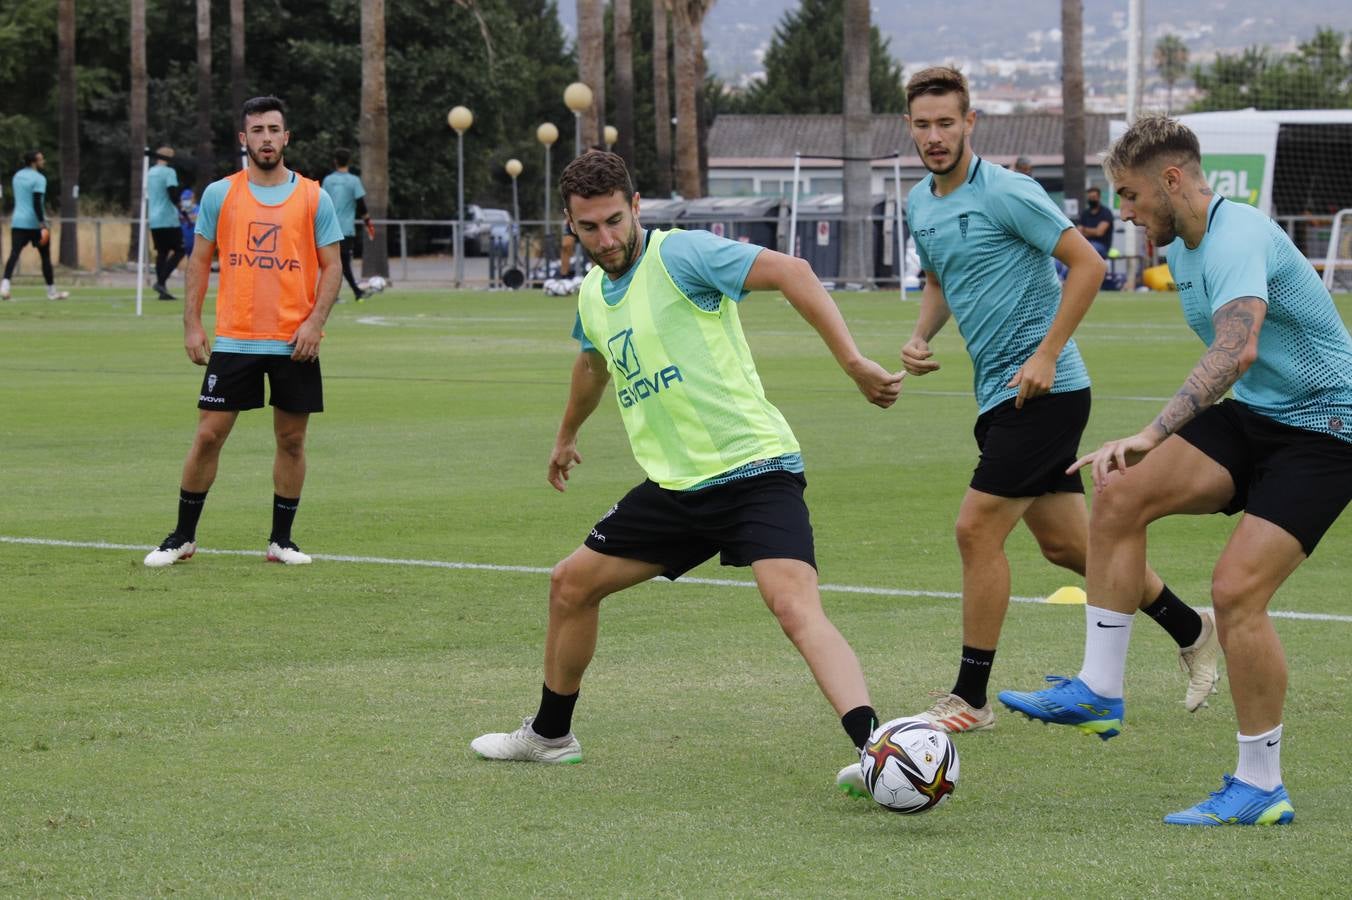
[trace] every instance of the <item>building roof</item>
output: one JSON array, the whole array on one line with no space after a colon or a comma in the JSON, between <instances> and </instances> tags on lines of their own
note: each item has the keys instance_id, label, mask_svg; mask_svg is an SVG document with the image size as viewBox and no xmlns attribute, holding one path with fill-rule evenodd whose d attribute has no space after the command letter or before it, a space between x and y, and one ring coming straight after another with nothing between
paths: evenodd
<instances>
[{"instance_id":1,"label":"building roof","mask_svg":"<svg viewBox=\"0 0 1352 900\"><path fill-rule=\"evenodd\" d=\"M843 115L719 115L709 131L709 166L725 168L792 165L795 152L806 157L840 157L843 143ZM1028 156L1034 165L1060 165L1062 161L1062 115L1042 112L1004 115L983 115L979 112L971 143L978 154L1000 164L1009 165L1019 156ZM900 115L873 116L870 157L887 157L874 163L885 166L900 149L904 166L921 164ZM1095 164L1109 143L1109 114L1085 114L1086 163ZM804 158L803 167L839 165L835 159L812 160Z\"/></svg>"}]
</instances>

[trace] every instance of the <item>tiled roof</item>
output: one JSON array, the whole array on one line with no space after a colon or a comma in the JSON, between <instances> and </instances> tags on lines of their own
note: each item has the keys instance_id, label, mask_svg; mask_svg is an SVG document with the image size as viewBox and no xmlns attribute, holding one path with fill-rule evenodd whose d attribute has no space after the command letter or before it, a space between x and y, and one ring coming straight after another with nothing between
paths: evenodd
<instances>
[{"instance_id":1,"label":"tiled roof","mask_svg":"<svg viewBox=\"0 0 1352 900\"><path fill-rule=\"evenodd\" d=\"M843 117L835 115L719 115L708 133L710 166L747 166L792 160L796 152L808 156L840 156L843 142ZM1047 113L978 115L971 143L979 155L1005 165L1019 156L1028 156L1034 164L1060 164L1062 160L1062 115ZM899 115L877 115L873 117L870 156L883 157L901 151L903 156L918 165L914 147ZM1086 162L1097 163L1099 153L1107 148L1109 114L1085 114Z\"/></svg>"}]
</instances>

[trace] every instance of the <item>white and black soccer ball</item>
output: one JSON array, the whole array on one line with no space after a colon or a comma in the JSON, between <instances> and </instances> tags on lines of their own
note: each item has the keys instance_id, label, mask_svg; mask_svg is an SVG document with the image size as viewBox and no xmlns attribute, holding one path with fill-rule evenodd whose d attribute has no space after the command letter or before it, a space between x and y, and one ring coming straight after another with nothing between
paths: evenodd
<instances>
[{"instance_id":1,"label":"white and black soccer ball","mask_svg":"<svg viewBox=\"0 0 1352 900\"><path fill-rule=\"evenodd\" d=\"M927 811L941 804L954 792L959 774L959 760L957 752L947 733L938 730L925 720L914 717L903 717L881 724L871 734L862 754L861 765L866 786L875 801L885 808L898 813L913 814Z\"/></svg>"},{"instance_id":2,"label":"white and black soccer ball","mask_svg":"<svg viewBox=\"0 0 1352 900\"><path fill-rule=\"evenodd\" d=\"M376 275L367 280L365 287L366 291L372 293L381 293L387 286L387 282L382 276Z\"/></svg>"}]
</instances>

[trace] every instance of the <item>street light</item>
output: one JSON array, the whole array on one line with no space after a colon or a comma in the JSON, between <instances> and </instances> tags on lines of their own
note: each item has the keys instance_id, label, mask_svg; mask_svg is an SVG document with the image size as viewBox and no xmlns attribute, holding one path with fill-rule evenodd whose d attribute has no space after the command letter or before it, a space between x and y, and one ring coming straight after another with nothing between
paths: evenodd
<instances>
[{"instance_id":1,"label":"street light","mask_svg":"<svg viewBox=\"0 0 1352 900\"><path fill-rule=\"evenodd\" d=\"M450 110L447 116L447 123L457 134L458 202L458 223L456 233L456 266L455 279L457 288L461 287L463 282L464 235L464 203L463 144L463 133L473 125L473 114L468 108L458 105Z\"/></svg>"},{"instance_id":2,"label":"street light","mask_svg":"<svg viewBox=\"0 0 1352 900\"><path fill-rule=\"evenodd\" d=\"M518 236L520 227L517 179L523 169L523 165L519 160L512 158L507 161L504 167L507 174L512 178L513 196L513 232L512 255L512 266L515 270L518 266Z\"/></svg>"},{"instance_id":3,"label":"street light","mask_svg":"<svg viewBox=\"0 0 1352 900\"><path fill-rule=\"evenodd\" d=\"M573 112L575 119L575 157L581 155L582 151L581 120L581 114L592 106L593 90L583 82L574 82L566 88L563 97L566 106Z\"/></svg>"},{"instance_id":4,"label":"street light","mask_svg":"<svg viewBox=\"0 0 1352 900\"><path fill-rule=\"evenodd\" d=\"M554 124L547 122L539 126L536 133L537 139L544 146L545 164L544 194L545 242L545 249L546 259L552 253L551 236L552 221L551 210L551 168L552 146L557 140L559 136L558 129Z\"/></svg>"},{"instance_id":5,"label":"street light","mask_svg":"<svg viewBox=\"0 0 1352 900\"><path fill-rule=\"evenodd\" d=\"M606 125L604 129L604 141L608 152L618 140L619 133L616 127L611 125Z\"/></svg>"}]
</instances>

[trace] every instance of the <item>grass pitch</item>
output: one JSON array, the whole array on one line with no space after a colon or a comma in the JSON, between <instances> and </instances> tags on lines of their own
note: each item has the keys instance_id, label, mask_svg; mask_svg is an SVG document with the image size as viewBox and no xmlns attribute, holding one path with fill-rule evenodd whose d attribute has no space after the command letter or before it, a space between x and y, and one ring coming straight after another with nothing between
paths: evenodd
<instances>
[{"instance_id":1,"label":"grass pitch","mask_svg":"<svg viewBox=\"0 0 1352 900\"><path fill-rule=\"evenodd\" d=\"M272 443L268 412L244 413L228 444L198 532L203 553L169 570L145 570L140 557L170 529L202 371L184 358L178 304L153 303L135 319L128 291L86 290L57 305L27 287L0 312L0 895L867 896L881 892L949 896L1216 896L1275 889L1297 896L1338 894L1349 881L1346 668L1352 516L1345 516L1276 598L1273 609L1331 617L1278 620L1291 665L1284 771L1298 816L1292 828L1251 830L1165 828L1161 815L1201 800L1235 763L1235 719L1225 684L1206 710L1187 714L1172 642L1149 621L1138 622L1128 673L1127 729L1110 743L1001 714L994 732L958 738L963 776L952 802L922 817L898 817L830 790L852 750L804 667L750 586L698 582L644 585L604 602L600 644L574 719L586 761L560 768L480 762L466 746L477 733L514 728L537 703L548 567L578 544L592 523L639 478L611 400L587 423L569 492L558 496L543 480L574 354L572 302L527 294L390 293L334 310L323 352L328 410L311 424L308 480L294 533L318 560L306 569L266 565ZM828 612L860 654L881 715L913 714L953 680L960 636L954 514L975 459L970 368L953 324L934 342L942 371L907 383L892 411L870 408L783 299L758 294L741 311L765 384L803 443L822 581L876 592L825 591ZM1202 353L1171 296L1103 295L1076 336L1096 384L1087 446L1134 431L1155 414ZM1080 608L1019 603L1008 619L991 687L1035 687L1045 672L1075 672L1083 642ZM1233 521L1215 517L1170 519L1152 528L1152 561L1182 598L1206 606L1210 570ZM891 295L843 295L838 300L864 350L892 366L917 312ZM1009 543L1015 595L1038 598L1076 579L1044 562L1022 529ZM750 583L749 572L708 565L693 576Z\"/></svg>"}]
</instances>

